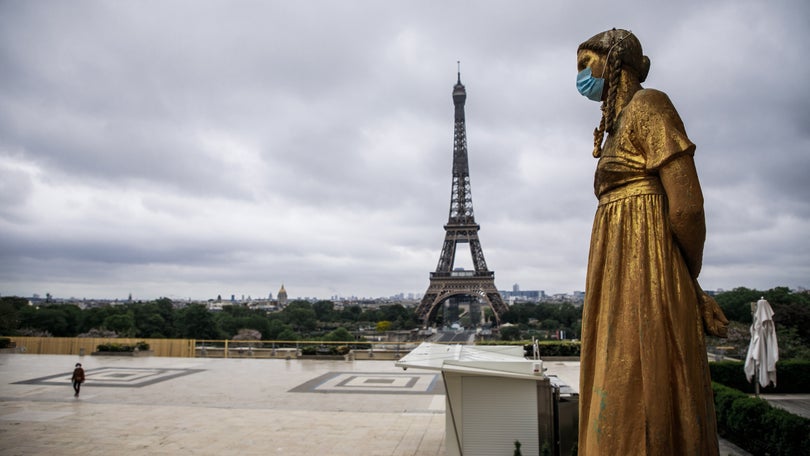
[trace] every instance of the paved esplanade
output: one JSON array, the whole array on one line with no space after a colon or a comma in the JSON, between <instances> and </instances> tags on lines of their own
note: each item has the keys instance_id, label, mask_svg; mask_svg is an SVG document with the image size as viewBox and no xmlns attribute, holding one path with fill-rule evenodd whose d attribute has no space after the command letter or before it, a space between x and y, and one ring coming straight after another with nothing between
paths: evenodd
<instances>
[{"instance_id":1,"label":"paved esplanade","mask_svg":"<svg viewBox=\"0 0 810 456\"><path fill-rule=\"evenodd\" d=\"M115 357L1 354L0 359L0 455L200 454L205 455L443 455L445 433L444 390L439 372L396 368L393 361L352 361ZM577 385L578 362L549 362L546 367L570 385ZM81 362L88 375L79 399L74 399L70 379L74 363Z\"/></svg>"},{"instance_id":2,"label":"paved esplanade","mask_svg":"<svg viewBox=\"0 0 810 456\"><path fill-rule=\"evenodd\" d=\"M0 455L168 454L401 455L435 455L444 453L444 392L440 376L433 372L404 372L391 361L345 361L98 357L92 356L0 355ZM88 374L79 399L74 399L70 378L74 364L80 361Z\"/></svg>"}]
</instances>

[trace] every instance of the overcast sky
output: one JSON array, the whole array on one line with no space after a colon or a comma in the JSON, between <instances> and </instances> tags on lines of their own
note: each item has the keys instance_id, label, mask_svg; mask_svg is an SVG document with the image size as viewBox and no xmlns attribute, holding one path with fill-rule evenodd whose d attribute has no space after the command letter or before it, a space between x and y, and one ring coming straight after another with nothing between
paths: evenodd
<instances>
[{"instance_id":1,"label":"overcast sky","mask_svg":"<svg viewBox=\"0 0 810 456\"><path fill-rule=\"evenodd\" d=\"M631 29L653 62L645 86L665 91L676 106L696 147L696 161L705 196L708 232L701 283L705 289L810 287L810 4L806 1L689 0L676 2L442 1L194 1L0 1L0 295L106 298L205 298L276 295L283 282L291 297L376 296L424 292L439 257L449 210L453 137L452 90L459 60L468 95L466 109L472 195L482 248L499 289L540 289L552 294L583 290L591 225L594 215L592 133L600 118L599 105L580 96L575 89L577 45L611 26ZM472 264L467 249L456 264Z\"/></svg>"}]
</instances>

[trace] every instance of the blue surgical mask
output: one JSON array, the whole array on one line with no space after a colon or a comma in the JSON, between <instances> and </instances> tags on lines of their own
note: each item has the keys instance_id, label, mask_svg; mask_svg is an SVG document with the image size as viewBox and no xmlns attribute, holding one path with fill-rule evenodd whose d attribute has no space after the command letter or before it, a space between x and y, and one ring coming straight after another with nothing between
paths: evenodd
<instances>
[{"instance_id":1,"label":"blue surgical mask","mask_svg":"<svg viewBox=\"0 0 810 456\"><path fill-rule=\"evenodd\" d=\"M597 102L601 101L604 86L605 78L597 78L592 75L592 71L589 66L578 73L576 82L577 90L584 96L593 101Z\"/></svg>"},{"instance_id":2,"label":"blue surgical mask","mask_svg":"<svg viewBox=\"0 0 810 456\"><path fill-rule=\"evenodd\" d=\"M605 80L602 76L598 78L593 77L591 68L588 67L578 73L576 83L578 91L584 96L593 101L601 101ZM626 34L613 44L611 46L608 50L605 60L603 71L603 76L605 69L610 61L611 51L633 33L628 31Z\"/></svg>"}]
</instances>

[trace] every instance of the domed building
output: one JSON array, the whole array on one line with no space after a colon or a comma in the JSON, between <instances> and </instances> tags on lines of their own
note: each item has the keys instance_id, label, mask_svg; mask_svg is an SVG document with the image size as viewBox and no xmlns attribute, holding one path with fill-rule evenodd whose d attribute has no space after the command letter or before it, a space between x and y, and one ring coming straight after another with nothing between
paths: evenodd
<instances>
[{"instance_id":1,"label":"domed building","mask_svg":"<svg viewBox=\"0 0 810 456\"><path fill-rule=\"evenodd\" d=\"M285 289L283 283L277 295L277 299L279 307L283 307L287 305L288 299L287 293Z\"/></svg>"}]
</instances>

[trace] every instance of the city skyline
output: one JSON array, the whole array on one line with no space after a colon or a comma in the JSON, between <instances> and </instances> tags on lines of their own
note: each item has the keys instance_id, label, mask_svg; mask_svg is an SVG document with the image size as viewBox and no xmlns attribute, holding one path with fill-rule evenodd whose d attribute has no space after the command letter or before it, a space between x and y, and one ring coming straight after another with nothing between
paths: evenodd
<instances>
[{"instance_id":1,"label":"city skyline","mask_svg":"<svg viewBox=\"0 0 810 456\"><path fill-rule=\"evenodd\" d=\"M516 284L554 294L583 290L591 226L594 212L592 133L599 120L599 106L575 91L577 44L610 26L633 30L653 63L645 86L662 90L673 100L697 149L695 158L706 202L707 240L700 283L704 289L810 287L810 187L805 180L810 171L810 104L802 83L810 68L803 51L810 40L810 4L797 0L771 4L750 0L687 1L670 4L533 2L420 2L398 5L376 2L241 2L239 6L218 2L45 2L0 2L0 210L0 296L50 293L55 296L207 299L218 294L264 296L284 284L293 296L389 296L403 292L423 293L439 258L451 187L453 108L451 96L459 60L467 94L466 113L472 196L482 246L499 291Z\"/></svg>"},{"instance_id":2,"label":"city skyline","mask_svg":"<svg viewBox=\"0 0 810 456\"><path fill-rule=\"evenodd\" d=\"M345 300L388 299L399 299L411 301L419 301L425 293L417 292L400 291L400 292L384 296L360 296L355 294L324 296L293 296L291 300L299 299L304 300L330 300L334 301ZM176 296L172 299L176 300L211 301L233 301L240 302L277 300L277 293L272 291L261 295L253 295L241 293L219 293L215 296L194 298L190 296L186 297ZM167 295L162 295L158 298L143 299L129 294L125 297L116 296L87 298L80 296L57 296L47 293L33 293L22 295L15 295L18 297L42 300L52 299L56 301L63 300L78 300L87 299L101 301L131 301L136 302L171 297ZM529 293L534 292L539 293L543 296L552 297L556 295L564 295L575 296L584 292L580 290L574 290L570 292L548 293L542 289L521 289L515 290L516 283L508 288L498 290L502 293Z\"/></svg>"}]
</instances>

